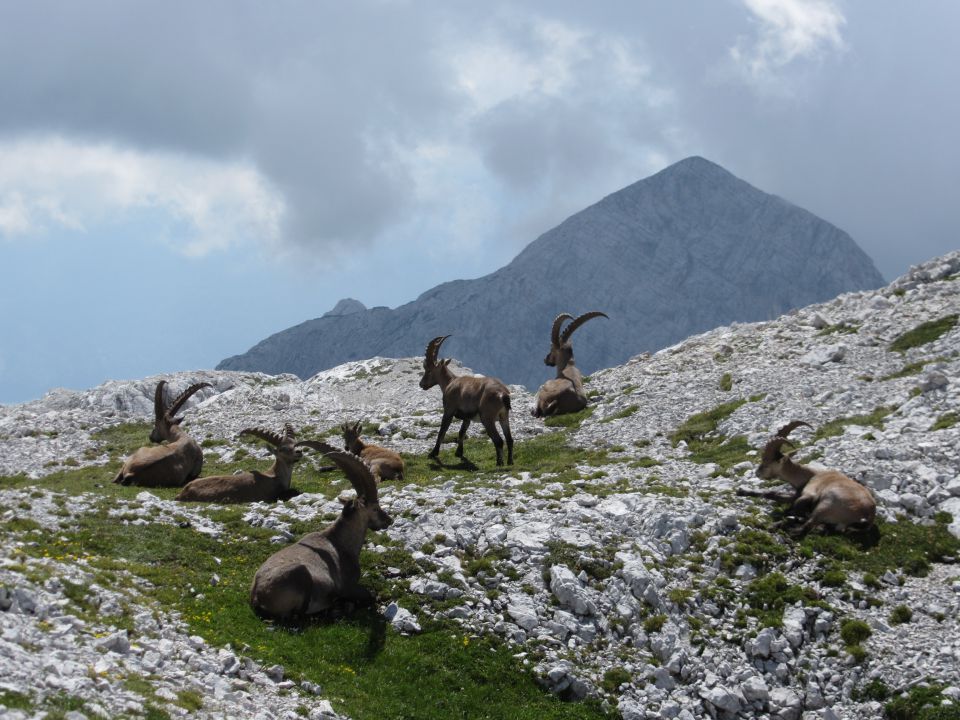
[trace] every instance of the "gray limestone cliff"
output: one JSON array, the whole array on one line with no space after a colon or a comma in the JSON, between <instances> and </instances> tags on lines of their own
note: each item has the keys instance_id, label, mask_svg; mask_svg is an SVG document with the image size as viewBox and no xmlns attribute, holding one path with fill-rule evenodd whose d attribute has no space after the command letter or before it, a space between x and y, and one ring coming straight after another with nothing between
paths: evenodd
<instances>
[{"instance_id":1,"label":"gray limestone cliff","mask_svg":"<svg viewBox=\"0 0 960 720\"><path fill-rule=\"evenodd\" d=\"M844 231L778 197L764 193L702 157L691 157L610 195L568 219L527 246L510 264L485 277L443 283L397 309L366 308L356 300L343 300L328 314L272 335L243 354L224 359L216 369L292 373L304 378L341 363L377 356L404 357L420 354L432 336L451 334L442 354L455 357L474 370L534 389L553 375L541 360L548 348L550 323L559 312L579 313L600 308L611 318L592 321L578 331L575 346L578 365L586 372L618 364L636 354L669 346L693 334L732 322L772 319L787 311L849 292L879 287L884 281L871 260Z\"/></svg>"}]
</instances>

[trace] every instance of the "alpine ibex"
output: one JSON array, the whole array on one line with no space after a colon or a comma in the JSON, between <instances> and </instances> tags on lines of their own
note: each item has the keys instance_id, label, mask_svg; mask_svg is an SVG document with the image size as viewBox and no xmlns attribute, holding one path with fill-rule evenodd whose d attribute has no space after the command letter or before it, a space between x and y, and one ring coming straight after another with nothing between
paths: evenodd
<instances>
[{"instance_id":1,"label":"alpine ibex","mask_svg":"<svg viewBox=\"0 0 960 720\"><path fill-rule=\"evenodd\" d=\"M780 479L792 485L793 492L769 491L738 489L737 495L755 496L792 503L787 516L807 516L806 520L799 530L802 535L816 525L830 525L841 531L849 527L861 530L866 529L873 523L876 511L876 504L871 491L859 483L836 470L816 470L794 462L782 449L784 444L793 445L787 438L790 432L801 425L811 427L807 422L793 421L779 429L774 437L766 445L755 475L762 479Z\"/></svg>"},{"instance_id":2,"label":"alpine ibex","mask_svg":"<svg viewBox=\"0 0 960 720\"><path fill-rule=\"evenodd\" d=\"M370 602L372 594L360 585L360 553L368 529L379 530L387 528L394 520L379 506L376 480L368 467L359 457L319 441L303 441L299 444L321 451L340 467L356 490L357 498L344 502L340 517L331 525L320 531L309 533L295 543L280 550L268 558L257 571L251 587L250 602L259 617L283 620L314 614L331 607L338 598L360 602Z\"/></svg>"},{"instance_id":3,"label":"alpine ibex","mask_svg":"<svg viewBox=\"0 0 960 720\"><path fill-rule=\"evenodd\" d=\"M190 385L168 407L164 401L165 381L161 380L156 386L154 402L155 424L150 436L152 443L166 443L158 446L141 447L126 460L113 482L125 485L134 485L148 487L178 487L200 475L203 461L203 452L199 445L179 427L183 419L175 415L191 396L202 388L211 387L210 383L204 382Z\"/></svg>"},{"instance_id":4,"label":"alpine ibex","mask_svg":"<svg viewBox=\"0 0 960 720\"><path fill-rule=\"evenodd\" d=\"M341 424L344 441L344 449L362 458L371 469L374 475L379 480L388 480L392 479L403 480L404 462L399 453L376 445L366 443L361 439L362 427L361 422L349 423Z\"/></svg>"},{"instance_id":5,"label":"alpine ibex","mask_svg":"<svg viewBox=\"0 0 960 720\"><path fill-rule=\"evenodd\" d=\"M304 455L295 442L295 431L289 423L284 426L283 434L276 433L257 427L241 430L238 436L252 435L271 444L269 451L275 456L275 461L269 469L263 472L255 470L232 475L212 476L194 479L185 486L175 498L180 501L214 502L221 503L272 502L290 497L295 493L290 487L293 467Z\"/></svg>"},{"instance_id":6,"label":"alpine ibex","mask_svg":"<svg viewBox=\"0 0 960 720\"><path fill-rule=\"evenodd\" d=\"M455 376L448 367L449 359L437 360L440 346L449 335L434 338L427 346L423 365L424 372L420 382L420 388L426 390L438 384L441 388L443 405L443 415L436 443L429 456L438 457L443 439L454 417L463 421L458 435L456 457L462 457L464 439L471 420L479 418L496 449L497 465L503 466L503 441L494 423L499 422L504 433L508 451L508 463L513 465L513 442L509 422L511 403L509 389L498 379L489 377Z\"/></svg>"},{"instance_id":7,"label":"alpine ibex","mask_svg":"<svg viewBox=\"0 0 960 720\"><path fill-rule=\"evenodd\" d=\"M556 367L556 378L548 381L542 385L539 391L535 407L532 413L536 418L578 412L587 406L588 400L583 388L582 375L575 364L572 346L570 339L574 331L590 319L597 317L608 317L604 312L592 311L573 319L572 315L565 313L558 315L553 324L551 332L551 348L544 360L545 365ZM566 319L572 321L561 334L561 326Z\"/></svg>"}]
</instances>

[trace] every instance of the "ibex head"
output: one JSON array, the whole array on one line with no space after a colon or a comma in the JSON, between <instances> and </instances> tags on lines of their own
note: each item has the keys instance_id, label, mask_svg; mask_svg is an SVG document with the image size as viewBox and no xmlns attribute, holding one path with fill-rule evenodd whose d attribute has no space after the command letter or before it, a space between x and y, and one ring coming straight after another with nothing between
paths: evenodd
<instances>
[{"instance_id":1,"label":"ibex head","mask_svg":"<svg viewBox=\"0 0 960 720\"><path fill-rule=\"evenodd\" d=\"M291 465L303 458L303 452L297 447L303 443L295 443L296 434L291 424L286 423L282 434L273 432L259 427L247 428L240 431L237 436L252 435L269 443L270 445L269 451L279 460Z\"/></svg>"},{"instance_id":2,"label":"ibex head","mask_svg":"<svg viewBox=\"0 0 960 720\"><path fill-rule=\"evenodd\" d=\"M422 390L426 390L436 385L440 382L439 378L440 372L446 368L450 361L449 359L438 360L438 353L441 345L449 335L445 336L439 336L430 341L426 348L424 361L423 364L424 372L419 384Z\"/></svg>"},{"instance_id":3,"label":"ibex head","mask_svg":"<svg viewBox=\"0 0 960 720\"><path fill-rule=\"evenodd\" d=\"M362 423L359 421L352 423L346 422L341 425L341 431L343 435L344 443L344 449L349 452L355 452L354 448L356 444L360 439L362 432Z\"/></svg>"},{"instance_id":4,"label":"ibex head","mask_svg":"<svg viewBox=\"0 0 960 720\"><path fill-rule=\"evenodd\" d=\"M297 445L309 447L323 453L335 463L344 473L354 488L357 495L355 499L343 501L342 516L349 516L355 513L363 513L365 525L368 529L379 530L385 529L393 523L393 519L379 506L378 491L378 483L371 470L360 457L349 452L340 450L322 441L302 441Z\"/></svg>"},{"instance_id":5,"label":"ibex head","mask_svg":"<svg viewBox=\"0 0 960 720\"><path fill-rule=\"evenodd\" d=\"M544 364L552 367L569 363L573 356L572 346L570 340L573 332L590 319L597 317L609 318L605 313L598 311L592 311L583 314L575 319L569 313L561 313L554 321L551 332L551 346L550 350L544 359ZM561 333L561 326L567 319L572 321Z\"/></svg>"},{"instance_id":6,"label":"ibex head","mask_svg":"<svg viewBox=\"0 0 960 720\"><path fill-rule=\"evenodd\" d=\"M762 479L773 479L783 477L782 470L785 463L792 462L788 453L783 452L784 444L796 447L787 438L792 431L800 426L812 427L807 423L803 421L793 421L779 429L775 435L764 447L760 463L756 470L756 476Z\"/></svg>"},{"instance_id":7,"label":"ibex head","mask_svg":"<svg viewBox=\"0 0 960 720\"><path fill-rule=\"evenodd\" d=\"M150 436L151 442L158 443L172 439L172 428L182 423L183 417L177 418L176 414L191 396L202 388L213 386L207 382L193 384L176 397L168 407L164 400L166 381L162 380L156 385L154 402L155 418L155 424Z\"/></svg>"}]
</instances>

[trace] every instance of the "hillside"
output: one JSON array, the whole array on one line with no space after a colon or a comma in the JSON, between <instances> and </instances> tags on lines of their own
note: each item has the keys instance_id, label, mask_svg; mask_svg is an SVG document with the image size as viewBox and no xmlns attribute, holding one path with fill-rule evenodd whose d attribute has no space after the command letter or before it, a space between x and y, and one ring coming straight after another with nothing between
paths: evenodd
<instances>
[{"instance_id":1,"label":"hillside","mask_svg":"<svg viewBox=\"0 0 960 720\"><path fill-rule=\"evenodd\" d=\"M443 283L402 307L365 309L357 300L344 300L327 314L270 336L243 354L223 360L217 369L297 374L301 379L345 362L377 356L404 357L420 355L431 337L452 334L444 350L478 371L534 390L552 375L540 362L549 345L549 327L558 313L605 310L611 319L592 323L578 331L578 364L587 372L621 363L637 352L658 350L699 332L732 322L764 320L844 292L878 287L883 281L872 262L846 233L806 211L755 188L704 158L692 157L610 195L540 236L507 265L486 277Z\"/></svg>"},{"instance_id":2,"label":"hillside","mask_svg":"<svg viewBox=\"0 0 960 720\"><path fill-rule=\"evenodd\" d=\"M269 463L263 446L234 439L243 426L294 424L304 438L322 436L346 419L362 419L408 459L406 484L384 484L380 501L396 522L370 537L363 559L366 583L378 591L378 613L356 612L298 629L267 626L252 615L245 600L253 572L267 554L337 516L343 479L315 471L317 459L304 460L294 471L294 484L306 492L287 503L246 507L185 506L172 501L174 491L116 487L110 483L122 457L145 441L155 378L107 384L86 392L55 391L38 401L0 409L0 702L9 717L38 717L41 710L97 717L422 718L801 718L882 718L887 703L953 702L936 717L952 717L960 700L960 334L960 251L925 263L880 290L849 293L765 322L720 327L590 376L591 407L581 416L548 428L528 415L533 396L514 386L515 467L496 469L490 443L474 425L466 453L473 466L457 464L448 445L439 464L426 460L439 420L440 392L418 390L419 358L363 359L309 377L206 371L168 377L175 390L201 379L214 383L185 408L185 426L206 448L206 473ZM768 501L736 496L737 486L756 487L757 452L775 429L795 418L815 426L795 432L801 459L842 470L876 492L879 518L875 532L850 537L816 533L800 540L773 526L777 509Z\"/></svg>"}]
</instances>

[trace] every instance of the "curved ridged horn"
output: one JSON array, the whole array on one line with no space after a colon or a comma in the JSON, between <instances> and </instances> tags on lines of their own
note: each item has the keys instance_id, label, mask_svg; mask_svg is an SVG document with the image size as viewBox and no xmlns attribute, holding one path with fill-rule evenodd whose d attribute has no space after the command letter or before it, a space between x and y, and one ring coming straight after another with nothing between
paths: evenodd
<instances>
[{"instance_id":1,"label":"curved ridged horn","mask_svg":"<svg viewBox=\"0 0 960 720\"><path fill-rule=\"evenodd\" d=\"M553 323L551 331L551 344L554 346L560 346L560 341L559 336L561 326L564 321L569 319L573 319L573 316L567 313L561 313L556 318Z\"/></svg>"},{"instance_id":2,"label":"curved ridged horn","mask_svg":"<svg viewBox=\"0 0 960 720\"><path fill-rule=\"evenodd\" d=\"M172 403L166 413L171 418L173 418L186 401L195 393L199 390L206 387L212 387L211 383L207 382L202 382L191 385L178 396Z\"/></svg>"},{"instance_id":3,"label":"curved ridged horn","mask_svg":"<svg viewBox=\"0 0 960 720\"><path fill-rule=\"evenodd\" d=\"M779 457L783 455L781 449L784 444L794 446L787 438L781 437L775 437L766 444L763 450L762 463L775 462Z\"/></svg>"},{"instance_id":4,"label":"curved ridged horn","mask_svg":"<svg viewBox=\"0 0 960 720\"><path fill-rule=\"evenodd\" d=\"M277 433L258 427L254 427L252 428L245 428L238 433L238 437L246 434L251 435L266 441L275 446L280 446L284 441L284 437Z\"/></svg>"},{"instance_id":5,"label":"curved ridged horn","mask_svg":"<svg viewBox=\"0 0 960 720\"><path fill-rule=\"evenodd\" d=\"M291 423L285 423L284 428L284 440L289 441L294 439L296 435L294 428Z\"/></svg>"},{"instance_id":6,"label":"curved ridged horn","mask_svg":"<svg viewBox=\"0 0 960 720\"><path fill-rule=\"evenodd\" d=\"M805 426L811 428L813 427L806 422L797 420L791 422L777 430L775 437L787 438L792 431L798 427Z\"/></svg>"},{"instance_id":7,"label":"curved ridged horn","mask_svg":"<svg viewBox=\"0 0 960 720\"><path fill-rule=\"evenodd\" d=\"M431 367L436 365L439 351L441 345L450 335L436 337L428 343L425 353L425 363Z\"/></svg>"},{"instance_id":8,"label":"curved ridged horn","mask_svg":"<svg viewBox=\"0 0 960 720\"><path fill-rule=\"evenodd\" d=\"M609 319L605 313L598 311L591 311L581 315L572 321L564 330L560 339L560 344L566 343L572 335L574 331L590 319L597 317L603 317Z\"/></svg>"},{"instance_id":9,"label":"curved ridged horn","mask_svg":"<svg viewBox=\"0 0 960 720\"><path fill-rule=\"evenodd\" d=\"M361 458L354 454L334 447L322 441L300 441L295 445L309 447L321 452L335 462L338 467L342 470L356 491L358 496L371 503L376 502L378 498L376 480L370 469Z\"/></svg>"},{"instance_id":10,"label":"curved ridged horn","mask_svg":"<svg viewBox=\"0 0 960 720\"><path fill-rule=\"evenodd\" d=\"M164 390L167 384L165 380L161 380L157 384L155 391L154 405L155 407L155 418L159 421L165 415L164 402Z\"/></svg>"}]
</instances>

